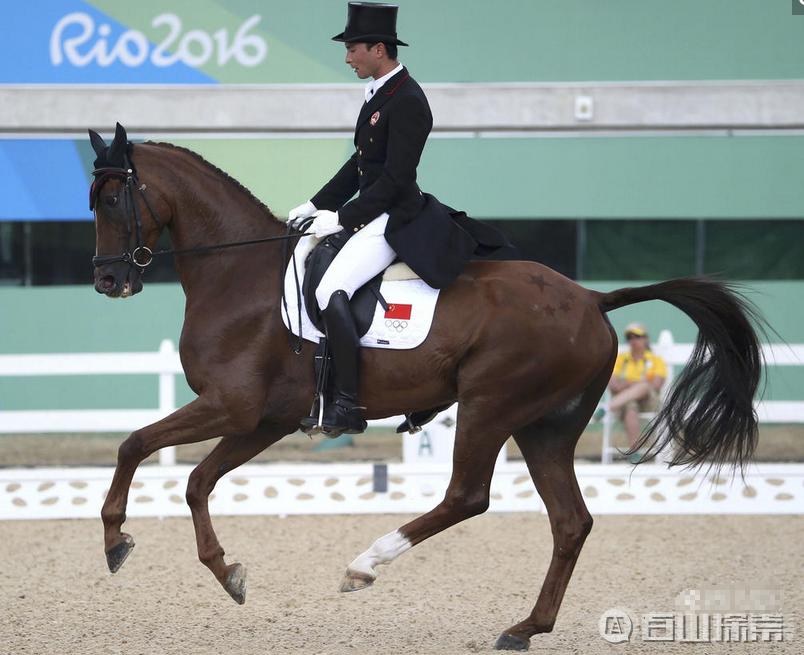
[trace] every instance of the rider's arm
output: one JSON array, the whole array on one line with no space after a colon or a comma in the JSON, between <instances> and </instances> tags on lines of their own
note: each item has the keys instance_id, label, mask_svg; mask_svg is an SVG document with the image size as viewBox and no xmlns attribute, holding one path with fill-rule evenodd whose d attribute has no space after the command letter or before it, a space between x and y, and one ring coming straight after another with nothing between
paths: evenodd
<instances>
[{"instance_id":1,"label":"rider's arm","mask_svg":"<svg viewBox=\"0 0 804 655\"><path fill-rule=\"evenodd\" d=\"M315 195L311 198L311 202L319 209L335 211L340 208L352 198L359 188L359 181L357 159L357 153L354 153L326 185Z\"/></svg>"}]
</instances>

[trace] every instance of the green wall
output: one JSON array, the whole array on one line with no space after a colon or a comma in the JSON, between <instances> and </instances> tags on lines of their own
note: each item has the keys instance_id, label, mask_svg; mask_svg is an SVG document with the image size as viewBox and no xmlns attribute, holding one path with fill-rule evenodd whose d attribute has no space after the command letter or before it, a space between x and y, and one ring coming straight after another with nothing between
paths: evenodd
<instances>
[{"instance_id":1,"label":"green wall","mask_svg":"<svg viewBox=\"0 0 804 655\"><path fill-rule=\"evenodd\" d=\"M652 137L632 137L430 139L420 168L422 184L445 201L457 194L464 209L481 218L505 217L606 218L787 218L804 216L797 171L804 165L804 136L721 137L713 136L660 136Z\"/></svg>"},{"instance_id":2,"label":"green wall","mask_svg":"<svg viewBox=\"0 0 804 655\"><path fill-rule=\"evenodd\" d=\"M184 300L181 288L174 284L147 284L143 293L128 299L112 300L99 296L90 285L79 287L0 288L0 354L156 351L162 339L171 338L177 345L183 319ZM0 409L140 408L157 407L157 376L135 375L131 376L85 376L0 378ZM748 295L760 308L779 335L771 335L774 342L783 339L790 344L804 342L804 282L748 282ZM619 334L631 320L640 320L646 323L652 335L657 336L662 329L671 329L677 342L693 342L697 333L693 323L676 309L665 303L655 301L621 309L608 315ZM779 400L804 399L804 368L770 367L769 397ZM192 399L192 393L182 379L177 386L177 400L181 405ZM633 284L624 281L589 284L591 288L603 291Z\"/></svg>"},{"instance_id":3,"label":"green wall","mask_svg":"<svg viewBox=\"0 0 804 655\"><path fill-rule=\"evenodd\" d=\"M804 170L804 136L649 136L541 138L430 138L418 169L420 186L445 202L481 219L508 218L804 218L800 189L800 171ZM338 169L354 149L350 139L253 139L178 139L173 142L196 151L243 183L280 217L314 194Z\"/></svg>"},{"instance_id":4,"label":"green wall","mask_svg":"<svg viewBox=\"0 0 804 655\"><path fill-rule=\"evenodd\" d=\"M420 82L588 81L746 79L788 79L801 77L804 19L791 16L790 0L496 0L399 0L398 34L411 48L402 48L401 59ZM130 4L112 0L88 0L91 4L128 26L142 31L156 44L165 39L168 28L151 26L155 14L173 12L182 20L184 32L198 28L211 33L223 27L233 34L251 15L260 14L263 20L248 33L261 35L268 45L268 57L256 68L210 65L204 71L224 83L329 83L356 80L343 61L344 46L329 39L344 29L347 0L237 0L146 0Z\"/></svg>"}]
</instances>

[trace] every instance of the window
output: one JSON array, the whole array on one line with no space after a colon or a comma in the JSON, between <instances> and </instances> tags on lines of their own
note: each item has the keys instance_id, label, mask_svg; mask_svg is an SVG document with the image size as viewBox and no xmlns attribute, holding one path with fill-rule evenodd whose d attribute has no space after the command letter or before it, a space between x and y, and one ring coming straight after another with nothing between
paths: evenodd
<instances>
[{"instance_id":1,"label":"window","mask_svg":"<svg viewBox=\"0 0 804 655\"><path fill-rule=\"evenodd\" d=\"M768 279L791 280L804 279L804 220L602 220L501 219L487 221L505 233L515 248L495 254L491 259L537 261L572 279L654 281L691 275L719 273L730 279ZM0 285L24 285L93 284L93 269L91 263L95 245L94 223L89 222L42 221L38 222L0 222ZM178 277L171 257L159 257L147 268L146 282L177 282ZM170 248L169 234L164 233L157 244L156 250Z\"/></svg>"},{"instance_id":2,"label":"window","mask_svg":"<svg viewBox=\"0 0 804 655\"><path fill-rule=\"evenodd\" d=\"M643 220L639 221L591 220L585 222L586 232L582 275L585 280L658 280L688 276L696 273L696 222L687 220Z\"/></svg>"},{"instance_id":3,"label":"window","mask_svg":"<svg viewBox=\"0 0 804 655\"><path fill-rule=\"evenodd\" d=\"M490 220L489 224L501 230L515 247L513 250L498 251L491 259L537 261L570 278L575 278L577 269L577 238L578 226L576 221L566 220L533 220Z\"/></svg>"},{"instance_id":4,"label":"window","mask_svg":"<svg viewBox=\"0 0 804 655\"><path fill-rule=\"evenodd\" d=\"M94 283L93 270L91 262L95 248L94 222L37 221L33 222L0 222L0 284L11 285L77 285ZM157 258L147 271L146 280L151 282L178 281L171 257ZM168 235L162 234L156 249L168 248L170 243Z\"/></svg>"}]
</instances>

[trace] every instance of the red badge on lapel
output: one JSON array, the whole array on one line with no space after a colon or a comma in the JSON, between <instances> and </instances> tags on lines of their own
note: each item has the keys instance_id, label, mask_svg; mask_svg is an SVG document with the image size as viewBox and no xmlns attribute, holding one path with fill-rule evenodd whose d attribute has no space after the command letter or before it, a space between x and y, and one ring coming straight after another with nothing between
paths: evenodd
<instances>
[{"instance_id":1,"label":"red badge on lapel","mask_svg":"<svg viewBox=\"0 0 804 655\"><path fill-rule=\"evenodd\" d=\"M372 116L370 120L370 124L373 126L376 124L379 119L380 115L380 111L376 111Z\"/></svg>"}]
</instances>

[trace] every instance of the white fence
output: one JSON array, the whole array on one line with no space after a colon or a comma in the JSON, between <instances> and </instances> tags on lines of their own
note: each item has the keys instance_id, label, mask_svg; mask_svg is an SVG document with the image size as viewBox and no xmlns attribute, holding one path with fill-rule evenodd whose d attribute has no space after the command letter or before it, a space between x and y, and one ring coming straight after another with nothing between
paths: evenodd
<instances>
[{"instance_id":1,"label":"white fence","mask_svg":"<svg viewBox=\"0 0 804 655\"><path fill-rule=\"evenodd\" d=\"M0 376L29 376L158 374L159 405L156 409L28 410L0 411L0 434L88 432L130 432L155 422L176 410L175 375L184 373L178 354L171 340L164 339L158 352L0 355ZM175 448L160 450L160 464L175 464Z\"/></svg>"},{"instance_id":2,"label":"white fence","mask_svg":"<svg viewBox=\"0 0 804 655\"><path fill-rule=\"evenodd\" d=\"M130 409L14 410L0 411L0 434L92 432L130 432L160 420L177 409L175 376L184 373L179 356L171 340L165 338L156 352L0 355L0 376L120 375L145 374L158 374L159 404L156 409ZM445 448L438 434L454 424L454 408L451 419L434 421L427 438L434 440L426 446L434 461L446 461L451 453L451 440L445 458ZM159 463L163 465L176 464L175 446L159 450ZM405 417L399 416L371 422L373 426L396 427ZM419 450L406 435L405 452L407 461L417 461L415 453Z\"/></svg>"},{"instance_id":3,"label":"white fence","mask_svg":"<svg viewBox=\"0 0 804 655\"><path fill-rule=\"evenodd\" d=\"M178 353L170 340L164 339L157 352L0 355L0 376L51 376L66 375L153 374L158 376L159 406L151 409L35 410L0 410L0 434L87 432L130 432L163 418L176 409L176 395L175 376L183 373ZM756 405L760 421L767 423L804 423L804 401L761 401ZM651 348L667 362L669 379L665 389L670 386L675 367L683 366L692 352L693 344L676 344L669 330L661 331L658 341ZM767 364L777 366L804 366L804 344L789 345L765 345L763 349ZM602 460L603 464L611 462L611 417L609 412L604 422ZM160 451L160 464L175 465L175 448L167 448ZM451 441L445 458L443 444L432 443L436 461L448 461L451 450ZM375 426L396 426L403 417L392 417L371 423ZM417 449L409 439L405 444L406 462L415 460L410 454ZM433 428L449 428L452 423L448 418L444 423L436 421Z\"/></svg>"},{"instance_id":4,"label":"white fence","mask_svg":"<svg viewBox=\"0 0 804 655\"><path fill-rule=\"evenodd\" d=\"M433 508L443 497L450 478L450 465L387 464L387 486L383 492L374 484L376 467L369 463L298 464L247 464L226 475L217 484L208 504L212 515L354 514L365 513L423 513ZM797 464L761 464L749 468L744 478L697 476L656 464L644 464L635 468L620 465L578 464L575 471L587 507L592 514L804 514L804 466ZM112 477L111 467L100 468L20 469L0 469L0 520L32 519L98 518ZM126 513L128 517L190 516L183 494L192 465L164 466L141 466L134 477ZM523 462L496 465L490 491L490 512L544 512L544 507Z\"/></svg>"},{"instance_id":5,"label":"white fence","mask_svg":"<svg viewBox=\"0 0 804 655\"><path fill-rule=\"evenodd\" d=\"M377 468L369 464L245 465L219 482L209 506L213 514L359 513L422 512L432 508L443 495L450 476L451 436L455 406L418 435L405 435L404 462L383 468L384 487L377 487ZM696 478L683 471L670 470L658 463L633 468L616 465L576 465L576 472L586 502L593 514L689 513L804 514L804 466L797 464L761 464L748 471L745 479ZM129 432L162 418L175 409L175 376L184 373L172 342L165 340L157 353L0 355L0 376L155 374L159 380L159 408L131 410L54 410L0 411L0 433L83 432ZM63 518L97 517L112 474L111 468L0 469L0 519ZM175 466L175 453L163 448L160 466L140 466L132 486L128 515L133 516L188 516L182 488L192 466ZM498 460L491 490L491 511L544 511L524 463L507 463L503 454ZM760 419L766 422L804 422L804 402L773 401L758 404ZM691 354L692 344L674 344L670 332L664 332L654 348L672 367L682 365ZM804 345L766 347L765 354L770 365L803 365ZM426 450L435 455L429 464L421 464L422 439L431 441ZM398 416L378 423L396 426Z\"/></svg>"}]
</instances>

